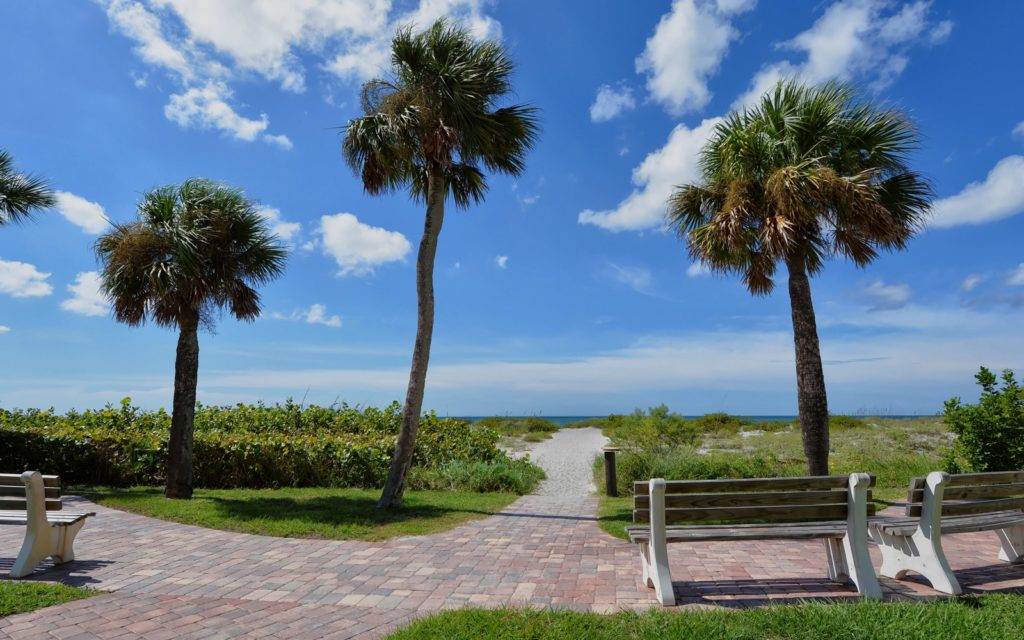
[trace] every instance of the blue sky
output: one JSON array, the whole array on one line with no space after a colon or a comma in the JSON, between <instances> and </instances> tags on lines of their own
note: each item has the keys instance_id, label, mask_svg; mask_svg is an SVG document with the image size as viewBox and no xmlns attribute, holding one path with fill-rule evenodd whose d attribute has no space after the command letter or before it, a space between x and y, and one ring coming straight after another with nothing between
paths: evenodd
<instances>
[{"instance_id":1,"label":"blue sky","mask_svg":"<svg viewBox=\"0 0 1024 640\"><path fill-rule=\"evenodd\" d=\"M516 99L542 109L543 134L522 178L493 177L486 203L467 211L448 210L436 263L437 323L425 405L443 414L598 414L663 403L687 415L720 410L746 414L792 414L796 404L789 306L784 284L769 298L752 298L735 279L710 276L689 261L684 246L662 228L663 203L672 185L696 180L696 153L716 120L782 76L846 79L907 110L919 123L924 145L912 164L933 180L938 197L932 224L903 253L885 256L863 271L838 259L813 284L832 412L934 413L953 395L976 397L972 376L978 366L1020 368L1024 358L1024 89L1019 81L1022 4L863 0L785 4L748 0L686 0L646 2L504 0L104 1L0 3L0 54L6 62L0 106L0 145L13 153L19 168L46 176L60 193L60 206L27 225L0 229L0 406L96 407L129 396L142 406L169 406L176 334L155 327L129 328L114 322L97 291L92 243L108 222L131 220L139 196L151 187L203 175L241 187L265 207L268 220L292 247L286 276L264 290L265 316L251 325L222 317L215 335L201 335L200 400L207 403L278 402L289 396L317 403L383 404L403 396L415 323L414 263L423 211L402 195L369 198L340 158L340 127L358 113L357 87L382 69L395 25L450 15L480 35L501 38L518 63Z\"/></svg>"}]
</instances>

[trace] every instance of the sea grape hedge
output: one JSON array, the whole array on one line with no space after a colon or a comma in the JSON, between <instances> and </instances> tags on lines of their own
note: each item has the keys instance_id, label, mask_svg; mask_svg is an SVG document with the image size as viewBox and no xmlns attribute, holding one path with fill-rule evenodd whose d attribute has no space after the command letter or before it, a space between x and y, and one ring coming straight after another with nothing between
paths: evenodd
<instances>
[{"instance_id":1,"label":"sea grape hedge","mask_svg":"<svg viewBox=\"0 0 1024 640\"><path fill-rule=\"evenodd\" d=\"M257 488L291 486L374 487L383 485L401 420L401 406L396 402L384 409L370 408L300 406L290 401L282 405L198 406L195 421L194 456L195 486L211 488ZM165 411L143 411L126 398L119 407L109 405L101 410L57 414L50 410L0 410L0 470L9 472L32 468L61 475L64 482L120 486L161 484L164 480L170 417ZM425 469L439 468L454 462L508 463L508 458L497 446L498 434L457 419L440 418L431 413L421 419L413 465Z\"/></svg>"}]
</instances>

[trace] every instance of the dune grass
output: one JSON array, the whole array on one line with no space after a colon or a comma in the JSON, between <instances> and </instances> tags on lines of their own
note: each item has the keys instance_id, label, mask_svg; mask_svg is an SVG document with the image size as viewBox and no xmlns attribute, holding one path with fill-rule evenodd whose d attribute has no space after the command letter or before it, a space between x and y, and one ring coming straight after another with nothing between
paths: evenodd
<instances>
[{"instance_id":1,"label":"dune grass","mask_svg":"<svg viewBox=\"0 0 1024 640\"><path fill-rule=\"evenodd\" d=\"M418 621L388 636L389 640L422 640L440 638L447 640L521 640L623 640L677 640L681 639L722 640L770 639L775 640L853 640L891 638L903 640L933 640L941 638L984 638L988 640L1019 640L1024 634L1024 596L1009 594L993 594L924 603L909 602L812 603L795 606L774 606L734 611L714 610L628 612L606 615L560 610L490 609L463 609L444 612Z\"/></svg>"},{"instance_id":2,"label":"dune grass","mask_svg":"<svg viewBox=\"0 0 1024 640\"><path fill-rule=\"evenodd\" d=\"M493 515L519 497L510 493L478 493L455 491L407 491L401 509L381 510L374 507L380 490L372 489L284 488L274 489L197 490L192 500L171 500L163 497L162 489L157 487L135 487L124 489L103 488L86 491L86 495L106 506L156 518L215 529L270 536L323 539L353 539L371 541L401 536L426 535L445 531L467 522Z\"/></svg>"},{"instance_id":3,"label":"dune grass","mask_svg":"<svg viewBox=\"0 0 1024 640\"><path fill-rule=\"evenodd\" d=\"M70 601L86 598L96 594L98 592L57 583L51 583L24 581L0 580L0 618L60 604Z\"/></svg>"}]
</instances>

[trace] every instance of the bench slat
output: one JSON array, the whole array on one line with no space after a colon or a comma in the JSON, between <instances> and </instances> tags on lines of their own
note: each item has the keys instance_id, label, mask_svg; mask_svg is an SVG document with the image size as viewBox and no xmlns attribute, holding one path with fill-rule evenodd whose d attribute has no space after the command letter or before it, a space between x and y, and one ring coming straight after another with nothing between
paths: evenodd
<instances>
[{"instance_id":1,"label":"bench slat","mask_svg":"<svg viewBox=\"0 0 1024 640\"><path fill-rule=\"evenodd\" d=\"M20 483L16 486L10 485L0 485L0 497L10 496L17 497L24 497L26 492L25 489L24 484ZM44 490L46 498L59 498L61 494L60 488L56 487L45 487Z\"/></svg>"},{"instance_id":2,"label":"bench slat","mask_svg":"<svg viewBox=\"0 0 1024 640\"><path fill-rule=\"evenodd\" d=\"M665 502L667 508L718 508L734 506L768 506L821 504L848 504L848 491L827 491L801 491L779 492L690 494L680 494L666 495ZM650 500L647 494L636 494L634 498L634 507L638 509L648 509ZM872 499L869 491L868 500Z\"/></svg>"},{"instance_id":3,"label":"bench slat","mask_svg":"<svg viewBox=\"0 0 1024 640\"><path fill-rule=\"evenodd\" d=\"M766 520L772 521L831 520L846 518L848 509L846 504L824 505L797 505L707 508L665 508L665 521L669 523L695 521ZM633 520L637 523L650 523L650 511L646 509L634 509ZM873 505L868 504L869 515L873 514Z\"/></svg>"},{"instance_id":4,"label":"bench slat","mask_svg":"<svg viewBox=\"0 0 1024 640\"><path fill-rule=\"evenodd\" d=\"M848 487L849 476L808 476L802 477L735 479L666 481L666 494L733 492L768 490L800 490L843 489ZM645 494L649 492L649 481L636 481L633 486L634 494L641 493ZM874 486L875 476L871 475L870 486Z\"/></svg>"},{"instance_id":5,"label":"bench slat","mask_svg":"<svg viewBox=\"0 0 1024 640\"><path fill-rule=\"evenodd\" d=\"M0 474L0 485L13 486L19 486L24 488L24 483L21 478L21 474ZM59 476L49 475L43 475L44 487L54 487L59 488L61 485Z\"/></svg>"},{"instance_id":6,"label":"bench slat","mask_svg":"<svg viewBox=\"0 0 1024 640\"><path fill-rule=\"evenodd\" d=\"M941 519L941 530L942 534L986 531L1024 525L1024 512L1000 512L980 515L945 518ZM917 518L903 518L883 517L871 522L870 526L878 528L887 533L905 536L913 534L921 520Z\"/></svg>"},{"instance_id":7,"label":"bench slat","mask_svg":"<svg viewBox=\"0 0 1024 640\"><path fill-rule=\"evenodd\" d=\"M967 485L986 484L1002 484L1024 482L1024 470L1009 471L973 473L951 475L947 487L958 487Z\"/></svg>"},{"instance_id":8,"label":"bench slat","mask_svg":"<svg viewBox=\"0 0 1024 640\"><path fill-rule=\"evenodd\" d=\"M737 527L726 525L671 527L666 528L667 542L727 541L732 540L793 539L813 539L842 537L846 531L846 521L837 521L795 526L791 525L769 524L755 525L747 527ZM648 527L625 527L632 543L649 541L650 531Z\"/></svg>"},{"instance_id":9,"label":"bench slat","mask_svg":"<svg viewBox=\"0 0 1024 640\"><path fill-rule=\"evenodd\" d=\"M943 488L943 500L957 500L989 498L1011 497L1024 494L1024 483L973 485ZM911 492L909 503L919 503L923 501L924 489L916 489Z\"/></svg>"},{"instance_id":10,"label":"bench slat","mask_svg":"<svg viewBox=\"0 0 1024 640\"><path fill-rule=\"evenodd\" d=\"M990 513L995 512L1015 510L1024 510L1024 497L1011 498L984 500L978 500L967 502L947 502L943 500L941 511L943 517ZM923 508L922 505L907 505L907 515L920 517Z\"/></svg>"},{"instance_id":11,"label":"bench slat","mask_svg":"<svg viewBox=\"0 0 1024 640\"><path fill-rule=\"evenodd\" d=\"M0 510L27 510L27 499L24 497L0 497ZM60 498L45 498L45 507L46 511L60 511L62 508L62 502Z\"/></svg>"}]
</instances>

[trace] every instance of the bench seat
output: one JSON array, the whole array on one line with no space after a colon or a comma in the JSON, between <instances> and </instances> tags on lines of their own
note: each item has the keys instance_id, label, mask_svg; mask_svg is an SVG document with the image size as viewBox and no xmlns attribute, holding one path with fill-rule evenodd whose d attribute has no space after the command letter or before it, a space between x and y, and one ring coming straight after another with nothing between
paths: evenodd
<instances>
[{"instance_id":1,"label":"bench seat","mask_svg":"<svg viewBox=\"0 0 1024 640\"><path fill-rule=\"evenodd\" d=\"M904 516L872 519L869 523L870 536L879 546L883 559L880 575L901 580L910 570L929 580L934 589L953 595L961 594L962 590L944 554L941 541L942 534L988 531L995 531L1001 547L999 559L1013 563L1024 563L1024 471L1010 471L950 475L941 471L911 479Z\"/></svg>"},{"instance_id":2,"label":"bench seat","mask_svg":"<svg viewBox=\"0 0 1024 640\"><path fill-rule=\"evenodd\" d=\"M809 539L842 538L847 530L847 524L844 520L834 522L817 522L805 524L786 523L782 524L712 525L676 527L666 527L666 538L668 542L690 542L777 539ZM634 526L625 528L632 543L650 542L650 528L646 526Z\"/></svg>"},{"instance_id":3,"label":"bench seat","mask_svg":"<svg viewBox=\"0 0 1024 640\"><path fill-rule=\"evenodd\" d=\"M24 542L9 574L11 578L20 578L32 574L38 564L49 556L58 564L72 561L75 557L73 545L77 535L93 512L64 511L61 497L61 485L59 476L45 476L35 471L28 471L21 474L0 474L0 525L21 525L26 527Z\"/></svg>"},{"instance_id":4,"label":"bench seat","mask_svg":"<svg viewBox=\"0 0 1024 640\"><path fill-rule=\"evenodd\" d=\"M835 581L852 580L864 597L877 599L882 595L867 550L867 517L874 514L869 487L874 484L874 477L866 473L843 476L668 481L660 479L634 483L633 526L626 527L629 540L639 546L643 582L655 590L656 599L665 606L675 603L666 545L677 542L739 541L776 539L805 540L824 540L828 577Z\"/></svg>"}]
</instances>

